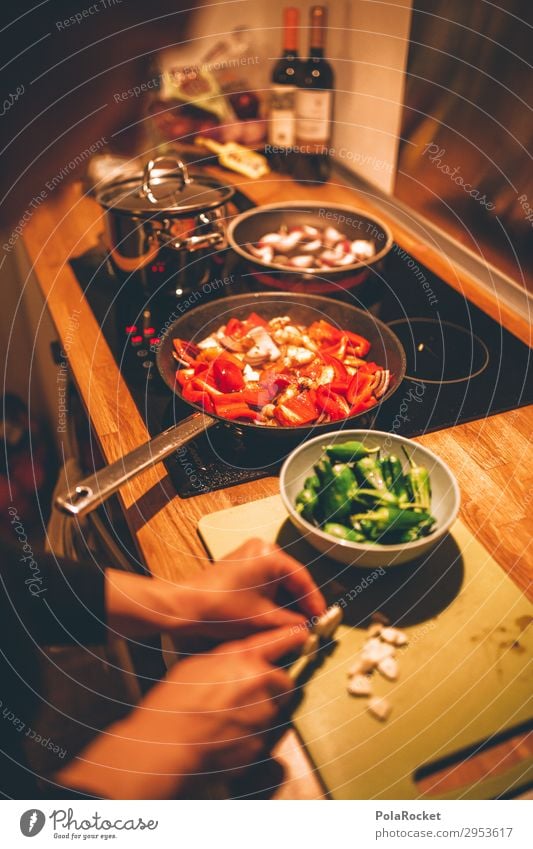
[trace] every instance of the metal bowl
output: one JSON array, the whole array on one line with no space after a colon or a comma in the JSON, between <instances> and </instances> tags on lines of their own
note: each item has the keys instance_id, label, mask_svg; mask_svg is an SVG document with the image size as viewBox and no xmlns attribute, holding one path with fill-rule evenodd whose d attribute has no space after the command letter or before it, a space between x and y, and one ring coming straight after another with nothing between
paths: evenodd
<instances>
[{"instance_id":1,"label":"metal bowl","mask_svg":"<svg viewBox=\"0 0 533 849\"><path fill-rule=\"evenodd\" d=\"M365 430L343 430L314 438L304 443L290 454L283 465L280 475L280 491L282 499L292 522L309 544L332 559L344 564L370 568L396 566L421 557L433 548L443 538L457 518L460 504L460 492L456 479L447 465L430 450L404 437L379 431ZM312 472L313 467L322 454L325 445L356 439L369 447L380 447L384 452L403 457L402 446L406 448L415 462L426 467L430 475L432 491L432 513L436 519L435 530L427 536L412 542L392 545L356 543L337 539L306 521L295 509L296 497L303 487L304 481Z\"/></svg>"}]
</instances>

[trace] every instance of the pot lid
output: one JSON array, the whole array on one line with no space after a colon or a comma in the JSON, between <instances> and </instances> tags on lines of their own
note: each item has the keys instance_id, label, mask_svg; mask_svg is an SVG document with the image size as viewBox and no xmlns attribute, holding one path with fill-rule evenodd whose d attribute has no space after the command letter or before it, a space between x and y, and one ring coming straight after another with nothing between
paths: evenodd
<instances>
[{"instance_id":1,"label":"pot lid","mask_svg":"<svg viewBox=\"0 0 533 849\"><path fill-rule=\"evenodd\" d=\"M159 211L176 215L197 212L218 207L232 197L234 193L233 187L221 184L204 174L190 174L184 163L178 158L164 156L148 161L143 173L107 184L97 195L98 202L104 207L131 214L150 216Z\"/></svg>"}]
</instances>

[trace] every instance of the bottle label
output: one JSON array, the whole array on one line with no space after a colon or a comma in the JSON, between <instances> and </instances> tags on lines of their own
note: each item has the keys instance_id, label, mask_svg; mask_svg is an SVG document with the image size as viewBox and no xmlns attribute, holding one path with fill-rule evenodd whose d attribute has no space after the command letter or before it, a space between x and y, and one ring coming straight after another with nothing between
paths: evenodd
<instances>
[{"instance_id":1,"label":"bottle label","mask_svg":"<svg viewBox=\"0 0 533 849\"><path fill-rule=\"evenodd\" d=\"M293 146L295 142L295 112L296 90L296 86L277 86L272 88L270 102L269 139L270 144L274 146L285 147Z\"/></svg>"},{"instance_id":2,"label":"bottle label","mask_svg":"<svg viewBox=\"0 0 533 849\"><path fill-rule=\"evenodd\" d=\"M297 94L296 101L296 133L299 143L304 144L308 142L328 144L330 136L330 122L332 98L331 91L300 89Z\"/></svg>"}]
</instances>

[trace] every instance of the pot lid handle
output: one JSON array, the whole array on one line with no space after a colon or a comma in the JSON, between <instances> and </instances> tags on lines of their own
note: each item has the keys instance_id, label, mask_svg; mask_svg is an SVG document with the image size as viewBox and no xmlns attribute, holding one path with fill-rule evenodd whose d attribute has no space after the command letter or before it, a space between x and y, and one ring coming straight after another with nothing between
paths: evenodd
<instances>
[{"instance_id":1,"label":"pot lid handle","mask_svg":"<svg viewBox=\"0 0 533 849\"><path fill-rule=\"evenodd\" d=\"M175 186L166 194L154 195L153 189L169 178L175 179L177 177L181 178L181 190L192 181L185 164L179 157L169 156L160 156L153 159L149 160L144 168L141 194L147 198L150 202L156 204L161 202L165 197L169 197L175 193ZM164 176L157 176L152 173L156 170L165 170ZM167 163L168 169L163 167L163 163Z\"/></svg>"}]
</instances>

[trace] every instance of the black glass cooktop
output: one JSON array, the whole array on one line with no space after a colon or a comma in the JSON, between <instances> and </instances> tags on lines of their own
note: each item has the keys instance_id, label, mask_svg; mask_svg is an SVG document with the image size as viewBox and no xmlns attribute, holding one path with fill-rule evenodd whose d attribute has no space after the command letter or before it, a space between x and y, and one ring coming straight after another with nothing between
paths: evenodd
<instances>
[{"instance_id":1,"label":"black glass cooktop","mask_svg":"<svg viewBox=\"0 0 533 849\"><path fill-rule=\"evenodd\" d=\"M410 437L484 417L533 402L533 383L529 369L530 349L457 292L402 251L395 247L380 269L354 290L335 293L331 296L368 310L392 327L405 348L407 360L406 377L397 391L380 409L359 420L358 426L376 428ZM191 409L170 393L158 376L153 348L170 315L179 315L207 299L264 289L230 251L219 254L206 286L197 296L168 294L169 286L147 297L133 279L121 287L107 263L103 249L89 252L71 263L151 435L189 415ZM248 481L276 472L286 453L277 442L270 454L263 441L242 440L238 432L218 424L165 462L179 494L184 497Z\"/></svg>"}]
</instances>

